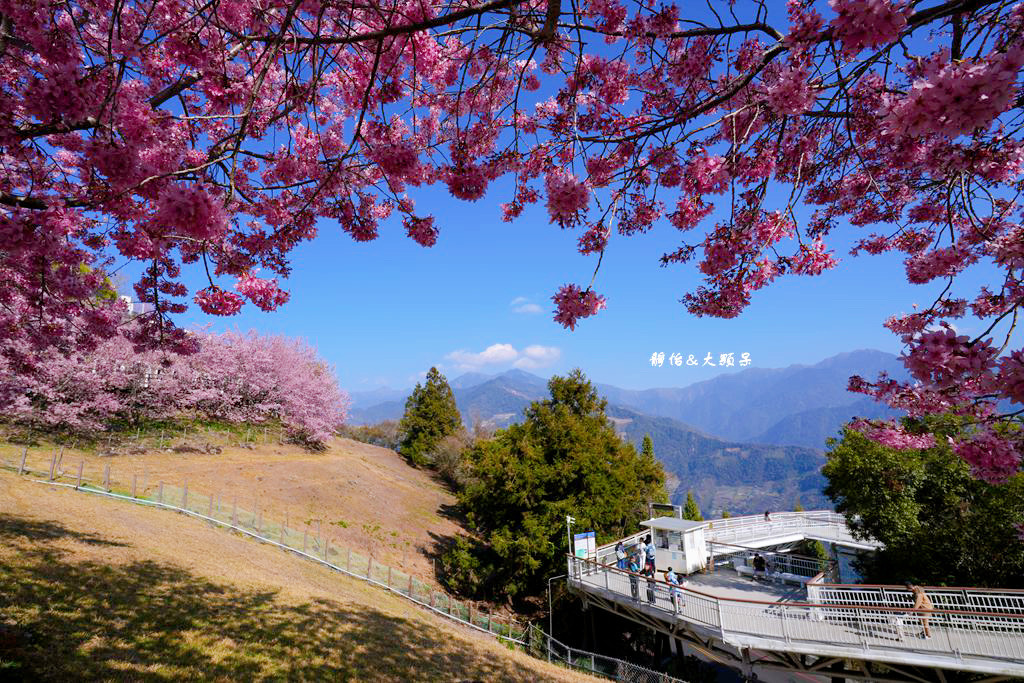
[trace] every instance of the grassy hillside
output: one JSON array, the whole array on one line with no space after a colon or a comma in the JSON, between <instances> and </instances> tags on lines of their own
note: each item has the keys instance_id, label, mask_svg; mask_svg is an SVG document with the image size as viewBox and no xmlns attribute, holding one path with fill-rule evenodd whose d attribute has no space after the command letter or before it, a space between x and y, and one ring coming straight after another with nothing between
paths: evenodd
<instances>
[{"instance_id":1,"label":"grassy hillside","mask_svg":"<svg viewBox=\"0 0 1024 683\"><path fill-rule=\"evenodd\" d=\"M243 539L194 519L31 482L0 471L0 678L31 680L261 680L265 679L411 681L458 680L592 680L506 649L492 639L457 626L382 591L273 548Z\"/></svg>"},{"instance_id":2,"label":"grassy hillside","mask_svg":"<svg viewBox=\"0 0 1024 683\"><path fill-rule=\"evenodd\" d=\"M213 439L214 453L174 453L167 449L196 441L191 438L164 439L161 450L151 446L143 453L104 456L92 451L65 449L62 466L66 476L76 476L79 463L84 461L84 479L95 482L102 481L105 466L110 466L111 477L121 490L129 490L134 475L139 495L155 496L160 482L181 489L186 481L192 493L221 495L222 504L229 507L236 501L238 508L250 513L260 510L265 520L288 521L289 529L309 529L331 539L333 546L346 548L411 574L425 582L436 584L433 556L437 539L455 536L462 528L450 516L456 498L429 472L412 468L393 451L345 439L335 439L325 452L311 453L296 446L261 442L242 447ZM42 445L29 450L29 464L39 471L48 471L55 446ZM19 445L0 444L0 459L16 465L23 451ZM119 451L133 450L128 445Z\"/></svg>"}]
</instances>

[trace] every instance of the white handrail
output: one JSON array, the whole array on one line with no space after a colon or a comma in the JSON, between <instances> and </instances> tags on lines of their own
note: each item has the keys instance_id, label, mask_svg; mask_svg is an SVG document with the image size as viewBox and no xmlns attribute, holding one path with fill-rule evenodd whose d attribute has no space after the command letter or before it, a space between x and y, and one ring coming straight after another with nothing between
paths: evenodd
<instances>
[{"instance_id":1,"label":"white handrail","mask_svg":"<svg viewBox=\"0 0 1024 683\"><path fill-rule=\"evenodd\" d=\"M777 603L712 596L690 588L683 589L681 599L672 602L672 587L665 582L580 558L570 558L570 582L583 589L597 589L615 594L617 600L653 608L672 620L680 619L718 631L724 637L750 636L777 641L781 650L796 642L820 646L824 652L833 647L852 646L863 649L864 653L897 653L946 657L954 653L959 657L973 657L991 661L995 667L1024 674L1024 610L1010 611L1009 604L997 611L983 610L984 601L977 600L975 608L915 610L910 607L909 592L904 589L899 607L881 602L875 604L799 603ZM926 626L933 637L928 639L920 637ZM899 593L899 587L888 587L890 596ZM992 591L992 595L1004 595L1008 592Z\"/></svg>"}]
</instances>

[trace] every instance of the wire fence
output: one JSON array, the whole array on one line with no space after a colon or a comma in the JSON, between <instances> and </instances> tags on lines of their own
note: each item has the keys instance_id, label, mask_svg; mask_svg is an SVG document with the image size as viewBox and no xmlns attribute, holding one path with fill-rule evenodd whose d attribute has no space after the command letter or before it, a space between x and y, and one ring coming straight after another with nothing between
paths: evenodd
<instances>
[{"instance_id":1,"label":"wire fence","mask_svg":"<svg viewBox=\"0 0 1024 683\"><path fill-rule=\"evenodd\" d=\"M552 637L536 626L531 625L527 633L527 651L535 657L579 671L626 683L686 683L680 679L668 675L624 660L597 654L571 647Z\"/></svg>"},{"instance_id":2,"label":"wire fence","mask_svg":"<svg viewBox=\"0 0 1024 683\"><path fill-rule=\"evenodd\" d=\"M21 453L5 454L0 460L0 466L43 482L143 505L175 511L230 529L386 589L453 620L516 645L535 657L572 669L627 683L686 683L680 679L623 660L570 647L547 634L538 627L494 614L475 603L458 600L406 572L339 545L323 533L320 524L291 524L286 520L275 519L258 506L239 507L238 497L204 493L189 487L187 483L181 486L132 474L130 480L121 480L112 475L110 466L63 458L63 449L58 447L51 450L22 448Z\"/></svg>"},{"instance_id":3,"label":"wire fence","mask_svg":"<svg viewBox=\"0 0 1024 683\"><path fill-rule=\"evenodd\" d=\"M127 482L112 476L110 465L99 466L92 462L87 472L85 459L69 462L63 460L59 449L55 449L45 463L45 453L35 453L24 447L20 455L4 457L1 465L20 474L36 477L41 481L141 504L180 512L241 533L300 555L336 570L382 587L459 622L503 639L523 644L527 628L513 619L495 614L473 602L461 601L404 571L342 546L325 534L321 524L292 523L287 519L273 518L261 506L240 507L238 497L220 493L208 494L190 488L186 482L181 486L162 481L141 481L136 473Z\"/></svg>"}]
</instances>

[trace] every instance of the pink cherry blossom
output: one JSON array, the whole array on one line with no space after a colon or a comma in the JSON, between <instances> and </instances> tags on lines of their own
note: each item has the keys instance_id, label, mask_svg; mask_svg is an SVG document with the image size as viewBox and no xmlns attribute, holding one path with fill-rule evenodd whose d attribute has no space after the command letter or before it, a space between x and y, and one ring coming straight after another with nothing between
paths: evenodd
<instances>
[{"instance_id":1,"label":"pink cherry blossom","mask_svg":"<svg viewBox=\"0 0 1024 683\"><path fill-rule=\"evenodd\" d=\"M404 220L404 225L409 236L422 246L427 247L431 247L436 243L438 232L434 224L434 216L422 218L413 216L409 216Z\"/></svg>"},{"instance_id":2,"label":"pink cherry blossom","mask_svg":"<svg viewBox=\"0 0 1024 683\"><path fill-rule=\"evenodd\" d=\"M570 329L574 329L579 319L591 316L607 306L605 297L598 295L590 289L583 291L575 283L562 286L552 298L556 307L555 321Z\"/></svg>"},{"instance_id":3,"label":"pink cherry blossom","mask_svg":"<svg viewBox=\"0 0 1024 683\"><path fill-rule=\"evenodd\" d=\"M939 134L952 137L969 133L978 128L987 128L994 118L1009 108L1013 100L1018 74L1024 62L1024 48L1019 45L1010 50L979 60L966 60L957 64L935 65L928 69L915 81L906 96L888 96L887 130L898 135L920 135Z\"/></svg>"},{"instance_id":4,"label":"pink cherry blossom","mask_svg":"<svg viewBox=\"0 0 1024 683\"><path fill-rule=\"evenodd\" d=\"M195 301L204 312L215 315L233 315L242 309L243 301L238 295L215 286L196 292Z\"/></svg>"},{"instance_id":5,"label":"pink cherry blossom","mask_svg":"<svg viewBox=\"0 0 1024 683\"><path fill-rule=\"evenodd\" d=\"M726 190L729 179L729 175L724 158L720 156L714 156L707 154L701 154L693 159L687 171L688 181L697 195L706 193L719 194Z\"/></svg>"},{"instance_id":6,"label":"pink cherry blossom","mask_svg":"<svg viewBox=\"0 0 1024 683\"><path fill-rule=\"evenodd\" d=\"M906 432L901 426L890 427L883 425L879 426L862 420L854 422L851 426L881 444L897 450L922 449L932 448L935 444L935 440L932 434L914 434Z\"/></svg>"},{"instance_id":7,"label":"pink cherry blossom","mask_svg":"<svg viewBox=\"0 0 1024 683\"><path fill-rule=\"evenodd\" d=\"M839 15L829 23L835 36L841 43L844 56L848 58L854 57L864 49L869 47L873 48L895 40L907 23L906 19L909 14L909 6L902 3L895 3L890 0L829 0L829 7Z\"/></svg>"},{"instance_id":8,"label":"pink cherry blossom","mask_svg":"<svg viewBox=\"0 0 1024 683\"><path fill-rule=\"evenodd\" d=\"M264 311L271 311L286 303L290 297L288 293L279 289L276 278L264 279L253 277L247 275L240 278L235 286L236 290Z\"/></svg>"},{"instance_id":9,"label":"pink cherry blossom","mask_svg":"<svg viewBox=\"0 0 1024 683\"><path fill-rule=\"evenodd\" d=\"M586 211L590 196L590 191L586 184L564 170L558 169L548 173L545 179L545 187L547 195L546 205L552 221L564 226L573 224L579 220L580 214Z\"/></svg>"},{"instance_id":10,"label":"pink cherry blossom","mask_svg":"<svg viewBox=\"0 0 1024 683\"><path fill-rule=\"evenodd\" d=\"M779 116L799 115L811 108L815 100L815 96L806 67L802 66L790 66L779 73L778 77L771 85L766 87L764 103L767 108Z\"/></svg>"},{"instance_id":11,"label":"pink cherry blossom","mask_svg":"<svg viewBox=\"0 0 1024 683\"><path fill-rule=\"evenodd\" d=\"M1021 461L1021 453L1018 448L1004 437L988 429L984 429L963 440L954 443L953 451L971 465L973 475L992 484L1002 484L1019 469Z\"/></svg>"},{"instance_id":12,"label":"pink cherry blossom","mask_svg":"<svg viewBox=\"0 0 1024 683\"><path fill-rule=\"evenodd\" d=\"M951 2L928 5L890 0L790 0L782 6L735 2L713 22L691 5L588 0L550 16L543 1L517 4L385 1L369 7L307 2L284 8L248 0L144 2L0 0L0 157L0 360L30 375L51 353L69 357L121 336L137 351L197 352L197 341L174 323L193 303L214 316L238 313L246 302L270 310L288 299L277 283L291 273L294 249L336 226L355 241L370 241L399 222L410 239L430 247L453 218L418 217L414 201L429 203L438 188L463 202L482 200L505 221L531 218L530 205L544 202L551 225L588 226L572 247L596 261L625 240L643 233L664 243L661 265L693 267L699 279L679 298L694 316L737 317L768 286L786 277L812 276L839 265L836 244L852 244L851 256L899 261L909 283L951 283L911 312L909 301L896 301L878 317L906 346L903 357L913 380L861 382L855 388L915 417L951 411L975 425L982 441L1018 447L1004 424L1021 422L1004 404L1020 397L1020 342L1012 333L1024 296L1024 207L1017 196L1024 169L1021 86L1024 63L1024 4L983 3L969 12ZM570 327L605 303L591 288L565 286L555 296L555 321ZM133 296L152 310L125 329L123 309L109 295L108 275L129 265L138 274ZM987 464L966 444L961 450L982 477L1010 466L1009 451ZM25 405L25 396L0 383L0 406Z\"/></svg>"}]
</instances>

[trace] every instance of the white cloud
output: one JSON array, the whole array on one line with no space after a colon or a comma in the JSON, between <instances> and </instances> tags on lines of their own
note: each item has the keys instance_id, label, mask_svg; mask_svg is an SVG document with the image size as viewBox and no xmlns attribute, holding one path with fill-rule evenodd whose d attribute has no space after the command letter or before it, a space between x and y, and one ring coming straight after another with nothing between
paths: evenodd
<instances>
[{"instance_id":1,"label":"white cloud","mask_svg":"<svg viewBox=\"0 0 1024 683\"><path fill-rule=\"evenodd\" d=\"M460 371L475 371L490 366L502 366L509 365L516 368L533 369L544 367L552 364L560 358L561 351L556 347L547 347L539 345L531 345L519 350L509 344L493 344L481 352L474 352L463 350L457 350L447 354L446 359L452 361Z\"/></svg>"},{"instance_id":2,"label":"white cloud","mask_svg":"<svg viewBox=\"0 0 1024 683\"><path fill-rule=\"evenodd\" d=\"M561 351L556 347L547 347L539 345L531 345L523 349L519 358L514 362L514 367L525 369L534 369L549 366L556 362L560 357Z\"/></svg>"},{"instance_id":3,"label":"white cloud","mask_svg":"<svg viewBox=\"0 0 1024 683\"><path fill-rule=\"evenodd\" d=\"M968 328L962 328L950 322L946 322L946 324L955 334L959 334L968 332ZM934 323L925 327L925 331L930 332L941 331L946 328L938 323Z\"/></svg>"},{"instance_id":4,"label":"white cloud","mask_svg":"<svg viewBox=\"0 0 1024 683\"><path fill-rule=\"evenodd\" d=\"M540 314L543 310L540 305L530 302L528 298L520 296L515 298L510 302L513 312L523 314Z\"/></svg>"}]
</instances>

